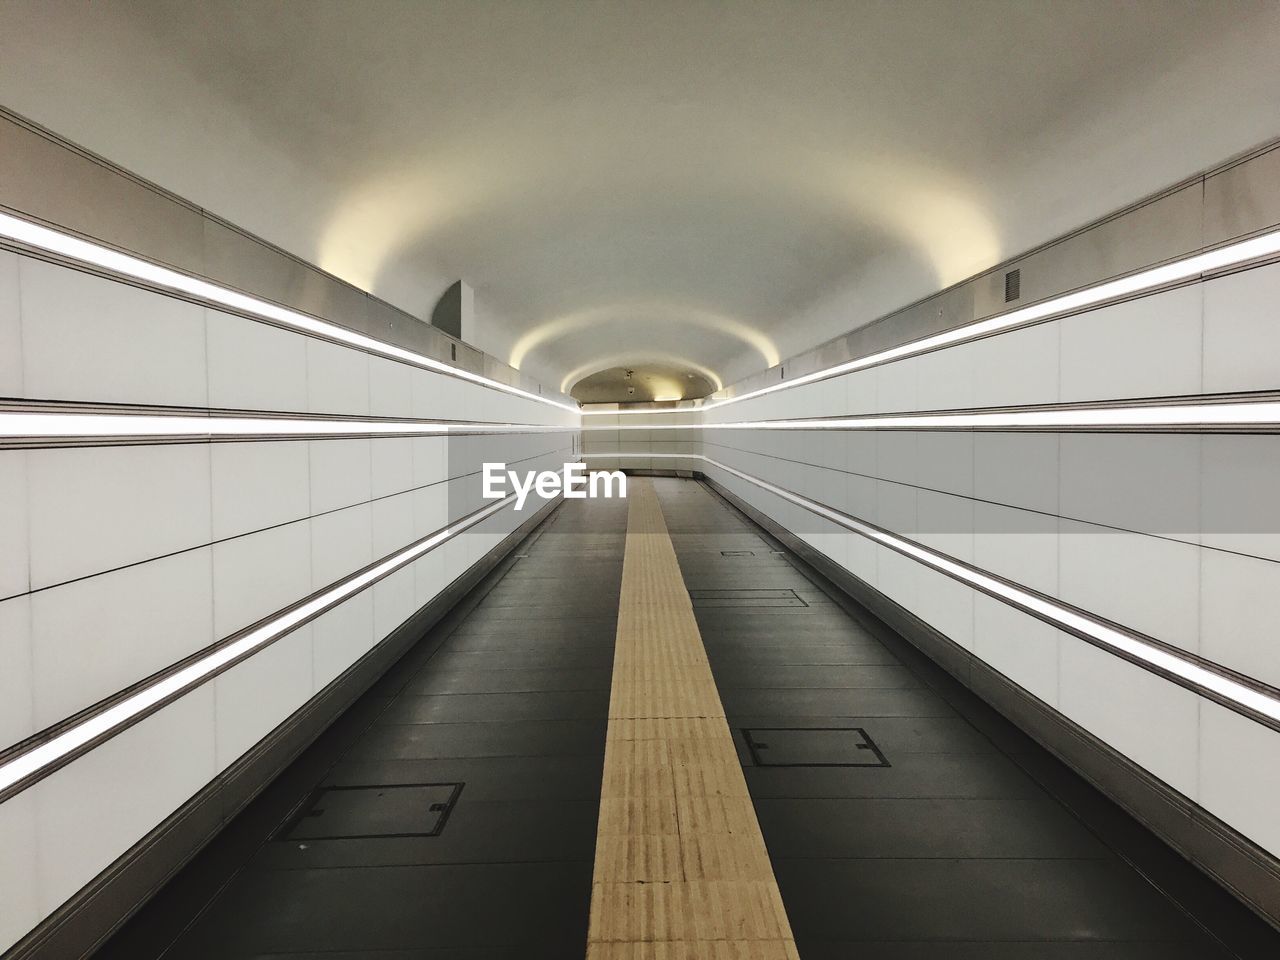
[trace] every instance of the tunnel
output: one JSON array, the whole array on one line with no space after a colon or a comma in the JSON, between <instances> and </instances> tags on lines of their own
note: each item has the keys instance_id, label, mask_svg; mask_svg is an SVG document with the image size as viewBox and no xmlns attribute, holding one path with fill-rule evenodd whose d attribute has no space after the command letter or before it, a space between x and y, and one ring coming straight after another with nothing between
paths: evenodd
<instances>
[{"instance_id":1,"label":"tunnel","mask_svg":"<svg viewBox=\"0 0 1280 960\"><path fill-rule=\"evenodd\" d=\"M1280 943L1280 6L1267 0L684 0L3 0L0 4L0 956L26 960L1275 960Z\"/></svg>"}]
</instances>

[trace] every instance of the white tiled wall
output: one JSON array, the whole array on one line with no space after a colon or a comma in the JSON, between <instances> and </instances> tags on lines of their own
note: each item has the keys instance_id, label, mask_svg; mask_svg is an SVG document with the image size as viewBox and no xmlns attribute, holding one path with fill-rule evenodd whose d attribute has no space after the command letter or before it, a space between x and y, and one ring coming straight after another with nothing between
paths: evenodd
<instances>
[{"instance_id":1,"label":"white tiled wall","mask_svg":"<svg viewBox=\"0 0 1280 960\"><path fill-rule=\"evenodd\" d=\"M313 588L317 589L371 563L373 559L372 544L372 505L367 502L346 508L317 515L310 519L311 537L311 574ZM405 542L411 542L412 537L406 537Z\"/></svg>"},{"instance_id":2,"label":"white tiled wall","mask_svg":"<svg viewBox=\"0 0 1280 960\"><path fill-rule=\"evenodd\" d=\"M1060 363L1060 400L1065 402L1199 394L1201 390L1202 285L1194 285L1151 297L1145 297L1064 319L1056 324L1061 330Z\"/></svg>"},{"instance_id":3,"label":"white tiled wall","mask_svg":"<svg viewBox=\"0 0 1280 960\"><path fill-rule=\"evenodd\" d=\"M6 546L0 553L0 598L26 593L30 587L29 574L27 468L27 452L21 450L0 451L0 542Z\"/></svg>"},{"instance_id":4,"label":"white tiled wall","mask_svg":"<svg viewBox=\"0 0 1280 960\"><path fill-rule=\"evenodd\" d=\"M374 557L384 557L405 545L407 531L415 532L414 511L414 493L406 488L406 492L382 497L372 502L371 509L372 552Z\"/></svg>"},{"instance_id":5,"label":"white tiled wall","mask_svg":"<svg viewBox=\"0 0 1280 960\"><path fill-rule=\"evenodd\" d=\"M208 309L206 315L210 405L219 408L289 411L308 411L306 341L295 334L269 325Z\"/></svg>"},{"instance_id":6,"label":"white tiled wall","mask_svg":"<svg viewBox=\"0 0 1280 960\"><path fill-rule=\"evenodd\" d=\"M1202 543L1207 546L1280 561L1280 497L1275 496L1275 480L1280 474L1280 435L1210 435L1201 439L1201 491Z\"/></svg>"},{"instance_id":7,"label":"white tiled wall","mask_svg":"<svg viewBox=\"0 0 1280 960\"><path fill-rule=\"evenodd\" d=\"M1204 284L1204 318L1203 389L1210 393L1253 390L1276 390L1274 357L1280 354L1280 327L1277 323L1277 312L1280 308L1280 268L1273 266L1248 270Z\"/></svg>"},{"instance_id":8,"label":"white tiled wall","mask_svg":"<svg viewBox=\"0 0 1280 960\"><path fill-rule=\"evenodd\" d=\"M22 344L20 301L18 279L19 264L17 255L0 250L0 397L17 397L23 395Z\"/></svg>"},{"instance_id":9,"label":"white tiled wall","mask_svg":"<svg viewBox=\"0 0 1280 960\"><path fill-rule=\"evenodd\" d=\"M413 370L403 364L375 356L369 356L370 414L379 417L406 417L413 408L412 396Z\"/></svg>"},{"instance_id":10,"label":"white tiled wall","mask_svg":"<svg viewBox=\"0 0 1280 960\"><path fill-rule=\"evenodd\" d=\"M387 635L412 614L419 606L415 602L415 578L413 570L408 568L399 570L375 584L373 588L374 618L374 635L379 637Z\"/></svg>"},{"instance_id":11,"label":"white tiled wall","mask_svg":"<svg viewBox=\"0 0 1280 960\"><path fill-rule=\"evenodd\" d=\"M23 595L0 602L0 654L4 659L6 669L0 672L0 739L7 744L17 743L34 731L33 696L33 667L30 622L31 596Z\"/></svg>"},{"instance_id":12,"label":"white tiled wall","mask_svg":"<svg viewBox=\"0 0 1280 960\"><path fill-rule=\"evenodd\" d=\"M1056 324L1044 324L977 341L967 347L973 352L974 406L1021 405L1052 403L1059 399L1060 346L1060 332Z\"/></svg>"},{"instance_id":13,"label":"white tiled wall","mask_svg":"<svg viewBox=\"0 0 1280 960\"><path fill-rule=\"evenodd\" d=\"M1200 513L1200 464L1202 436L1161 434L1149 435L1121 434L1099 435L1079 433L1062 435L1060 442L1060 513L1064 516L1148 534L1199 541L1197 529Z\"/></svg>"},{"instance_id":14,"label":"white tiled wall","mask_svg":"<svg viewBox=\"0 0 1280 960\"><path fill-rule=\"evenodd\" d=\"M1152 673L1086 643L1064 639L1061 646L1061 696L1059 707L1066 715L1126 755L1137 759L1146 769L1193 800L1197 798L1199 709L1203 701L1195 694Z\"/></svg>"},{"instance_id":15,"label":"white tiled wall","mask_svg":"<svg viewBox=\"0 0 1280 960\"><path fill-rule=\"evenodd\" d=\"M443 438L270 441L0 451L0 749L20 741L447 525L461 510L447 483L459 471ZM0 252L0 398L177 405L269 411L556 424L576 430L576 414L62 267ZM453 581L516 524L501 514L347 601L0 805L0 953ZM491 436L485 451L543 466L564 461L571 434Z\"/></svg>"},{"instance_id":16,"label":"white tiled wall","mask_svg":"<svg viewBox=\"0 0 1280 960\"><path fill-rule=\"evenodd\" d=\"M1200 649L1200 586L1202 551L1193 545L1173 539L1147 536L1061 520L1058 541L1059 597L1069 603L1196 654Z\"/></svg>"},{"instance_id":17,"label":"white tiled wall","mask_svg":"<svg viewBox=\"0 0 1280 960\"><path fill-rule=\"evenodd\" d=\"M314 413L358 415L368 415L370 411L369 358L366 354L337 345L313 339L306 339L308 409Z\"/></svg>"},{"instance_id":18,"label":"white tiled wall","mask_svg":"<svg viewBox=\"0 0 1280 960\"><path fill-rule=\"evenodd\" d=\"M215 736L214 741L216 769L223 770L291 714L316 691L313 661L313 625L308 624L214 679Z\"/></svg>"},{"instance_id":19,"label":"white tiled wall","mask_svg":"<svg viewBox=\"0 0 1280 960\"><path fill-rule=\"evenodd\" d=\"M379 438L370 441L372 497L378 498L409 489L413 484L413 440L406 438Z\"/></svg>"},{"instance_id":20,"label":"white tiled wall","mask_svg":"<svg viewBox=\"0 0 1280 960\"><path fill-rule=\"evenodd\" d=\"M211 549L206 546L42 590L30 595L33 666L32 689L34 712L32 734L51 725L212 643L215 638Z\"/></svg>"},{"instance_id":21,"label":"white tiled wall","mask_svg":"<svg viewBox=\"0 0 1280 960\"><path fill-rule=\"evenodd\" d=\"M843 433L707 430L700 450L714 459L920 541L936 549L1273 686L1280 686L1280 646L1273 634L1280 615L1280 506L1274 492L1280 469L1280 437L1228 435ZM837 378L827 390L808 385L704 412L705 422L1162 397L1280 389L1280 265L1261 267ZM1280 735L1157 676L852 534L833 540L782 500L702 462L698 467L1013 680L1272 852L1280 853L1280 837L1268 805L1280 784Z\"/></svg>"},{"instance_id":22,"label":"white tiled wall","mask_svg":"<svg viewBox=\"0 0 1280 960\"><path fill-rule=\"evenodd\" d=\"M344 439L308 441L310 449L310 491L312 512L318 514L360 503L368 502L372 497L372 445L375 441L368 439Z\"/></svg>"},{"instance_id":23,"label":"white tiled wall","mask_svg":"<svg viewBox=\"0 0 1280 960\"><path fill-rule=\"evenodd\" d=\"M974 600L975 610L973 652L1000 672L1051 706L1058 706L1060 698L1059 658L1062 644L1071 642L1063 638L1057 629L985 595L977 594Z\"/></svg>"},{"instance_id":24,"label":"white tiled wall","mask_svg":"<svg viewBox=\"0 0 1280 960\"><path fill-rule=\"evenodd\" d=\"M311 515L309 444L301 441L218 443L210 447L213 540L221 540L268 527L303 519Z\"/></svg>"},{"instance_id":25,"label":"white tiled wall","mask_svg":"<svg viewBox=\"0 0 1280 960\"><path fill-rule=\"evenodd\" d=\"M195 690L27 789L36 803L36 871L30 878L38 891L41 916L52 911L215 776L214 686L210 683ZM92 804L92 815L86 815L86 803Z\"/></svg>"},{"instance_id":26,"label":"white tiled wall","mask_svg":"<svg viewBox=\"0 0 1280 960\"><path fill-rule=\"evenodd\" d=\"M1200 704L1199 742L1199 785L1197 799L1209 811L1238 829L1267 850L1280 850L1280 819L1275 816L1275 797L1280 795L1280 755L1273 732L1215 703L1205 701Z\"/></svg>"},{"instance_id":27,"label":"white tiled wall","mask_svg":"<svg viewBox=\"0 0 1280 960\"><path fill-rule=\"evenodd\" d=\"M313 684L317 690L338 676L374 645L372 593L365 591L327 612L312 622L313 650ZM428 602L434 592L421 602ZM440 583L438 589L445 585Z\"/></svg>"},{"instance_id":28,"label":"white tiled wall","mask_svg":"<svg viewBox=\"0 0 1280 960\"><path fill-rule=\"evenodd\" d=\"M1280 562L1212 550L1202 551L1200 591L1201 600L1200 651L1206 658L1280 688L1280 640L1276 632L1280 617Z\"/></svg>"},{"instance_id":29,"label":"white tiled wall","mask_svg":"<svg viewBox=\"0 0 1280 960\"><path fill-rule=\"evenodd\" d=\"M5 853L5 866L0 871L0 900L6 907L0 914L0 943L10 944L18 940L47 913L41 909L41 897L33 880L37 873L39 845L36 830L36 797L32 791L27 791L0 805L0 847Z\"/></svg>"},{"instance_id":30,"label":"white tiled wall","mask_svg":"<svg viewBox=\"0 0 1280 960\"><path fill-rule=\"evenodd\" d=\"M211 542L210 445L176 445L47 449L27 452L31 587L38 589Z\"/></svg>"},{"instance_id":31,"label":"white tiled wall","mask_svg":"<svg viewBox=\"0 0 1280 960\"><path fill-rule=\"evenodd\" d=\"M218 637L228 636L308 595L313 588L311 527L306 521L299 521L257 531L213 544L212 551L214 634Z\"/></svg>"},{"instance_id":32,"label":"white tiled wall","mask_svg":"<svg viewBox=\"0 0 1280 960\"><path fill-rule=\"evenodd\" d=\"M24 256L19 267L24 395L35 399L207 406L208 398L204 309L176 298L162 297L125 284L109 281Z\"/></svg>"}]
</instances>

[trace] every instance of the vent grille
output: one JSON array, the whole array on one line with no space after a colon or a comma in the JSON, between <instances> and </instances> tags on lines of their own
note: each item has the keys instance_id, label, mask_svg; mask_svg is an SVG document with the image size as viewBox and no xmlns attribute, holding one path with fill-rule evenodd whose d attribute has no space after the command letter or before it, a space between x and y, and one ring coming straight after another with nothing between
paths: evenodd
<instances>
[{"instance_id":1,"label":"vent grille","mask_svg":"<svg viewBox=\"0 0 1280 960\"><path fill-rule=\"evenodd\" d=\"M1004 302L1008 303L1020 299L1020 268L1016 268L1005 273L1004 282Z\"/></svg>"}]
</instances>

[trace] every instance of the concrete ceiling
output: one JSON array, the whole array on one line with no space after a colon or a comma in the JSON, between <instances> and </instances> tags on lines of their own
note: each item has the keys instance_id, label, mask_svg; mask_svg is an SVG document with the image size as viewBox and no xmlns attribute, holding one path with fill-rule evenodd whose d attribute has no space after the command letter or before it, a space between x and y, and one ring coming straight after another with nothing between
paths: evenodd
<instances>
[{"instance_id":1,"label":"concrete ceiling","mask_svg":"<svg viewBox=\"0 0 1280 960\"><path fill-rule=\"evenodd\" d=\"M580 3L554 0L414 2L7 1L0 5L0 102L421 316L457 276L476 288L480 347L559 386L612 366L655 362L724 383L937 289L1280 132L1280 4L1263 1L945 0Z\"/></svg>"}]
</instances>

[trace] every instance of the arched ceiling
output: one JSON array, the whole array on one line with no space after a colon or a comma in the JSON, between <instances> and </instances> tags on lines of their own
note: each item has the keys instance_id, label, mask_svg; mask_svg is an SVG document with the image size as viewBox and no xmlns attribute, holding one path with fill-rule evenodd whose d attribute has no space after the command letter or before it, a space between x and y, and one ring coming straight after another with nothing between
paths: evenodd
<instances>
[{"instance_id":1,"label":"arched ceiling","mask_svg":"<svg viewBox=\"0 0 1280 960\"><path fill-rule=\"evenodd\" d=\"M1115 2L1111 0L773 0L769 2L494 0L228 2L6 0L0 7L0 103L424 317L445 285L460 276L476 289L480 347L554 384L648 357L728 382L1280 133L1279 5L1253 0ZM857 315L821 304L852 285L862 292Z\"/></svg>"},{"instance_id":2,"label":"arched ceiling","mask_svg":"<svg viewBox=\"0 0 1280 960\"><path fill-rule=\"evenodd\" d=\"M662 402L705 397L716 390L713 382L704 376L678 364L649 361L629 366L617 366L597 371L576 381L568 391L576 399L584 403L603 403Z\"/></svg>"}]
</instances>

